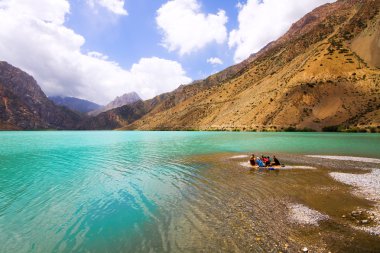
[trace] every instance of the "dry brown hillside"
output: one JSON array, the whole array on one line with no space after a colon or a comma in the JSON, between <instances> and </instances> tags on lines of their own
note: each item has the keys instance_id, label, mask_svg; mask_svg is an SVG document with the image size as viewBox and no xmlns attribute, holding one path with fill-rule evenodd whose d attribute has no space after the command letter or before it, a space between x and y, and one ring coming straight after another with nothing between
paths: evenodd
<instances>
[{"instance_id":1,"label":"dry brown hillside","mask_svg":"<svg viewBox=\"0 0 380 253\"><path fill-rule=\"evenodd\" d=\"M343 0L319 7L294 24L286 34L276 41L269 44L259 52L241 63L206 79L187 86L183 86L174 91L136 105L118 108L100 115L90 120L92 128L96 128L100 119L104 126L123 127L122 129L187 130L283 130L290 127L299 129L308 128L319 130L327 126L340 126L344 128L357 128L380 130L380 99L379 40L380 28L379 1L371 0Z\"/></svg>"},{"instance_id":2,"label":"dry brown hillside","mask_svg":"<svg viewBox=\"0 0 380 253\"><path fill-rule=\"evenodd\" d=\"M0 130L20 130L43 129L77 129L78 123L82 119L80 115L64 107L57 106L51 101L47 97L41 89L33 77L20 69L11 65L6 62L0 61Z\"/></svg>"}]
</instances>

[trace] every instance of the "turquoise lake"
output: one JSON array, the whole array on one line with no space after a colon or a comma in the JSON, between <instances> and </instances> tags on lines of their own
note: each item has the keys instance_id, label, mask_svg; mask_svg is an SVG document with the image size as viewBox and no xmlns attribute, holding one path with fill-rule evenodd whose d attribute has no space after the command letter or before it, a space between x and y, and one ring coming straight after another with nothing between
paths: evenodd
<instances>
[{"instance_id":1,"label":"turquoise lake","mask_svg":"<svg viewBox=\"0 0 380 253\"><path fill-rule=\"evenodd\" d=\"M211 178L204 178L203 173L209 169L209 164L198 160L192 157L226 153L246 154L252 152L279 154L341 155L380 158L380 134L308 133L254 133L232 132L186 132L54 131L32 132L0 132L0 252L166 252L175 251L178 234L186 235L185 229L179 230L179 218L183 213L182 202L197 195L198 186ZM193 225L201 230L203 226Z\"/></svg>"}]
</instances>

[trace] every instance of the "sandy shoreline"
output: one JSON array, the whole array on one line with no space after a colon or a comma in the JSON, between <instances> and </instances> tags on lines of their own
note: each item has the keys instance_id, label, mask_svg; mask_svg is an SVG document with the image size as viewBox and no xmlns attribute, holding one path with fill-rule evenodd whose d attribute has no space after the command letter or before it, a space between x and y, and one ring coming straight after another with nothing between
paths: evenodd
<instances>
[{"instance_id":1,"label":"sandy shoreline","mask_svg":"<svg viewBox=\"0 0 380 253\"><path fill-rule=\"evenodd\" d=\"M324 169L333 170L328 172L329 176L336 181L352 187L351 194L362 199L373 201L372 207L365 210L357 211L353 210L352 213L354 217L356 212L366 213L368 215L361 220L355 220L357 224L351 224L351 227L371 234L380 235L380 159L363 157L347 156L313 155L303 155L305 156L285 157L285 160L292 164L278 169L279 171L294 170L311 170ZM288 207L289 211L289 219L296 223L305 225L305 224L318 226L318 222L330 218L328 216L299 203L289 203ZM248 161L240 161L239 166L252 169L252 167ZM237 155L229 158L233 159L246 158L249 155ZM353 170L357 173L350 173L346 170ZM297 160L303 165L295 164ZM350 216L350 214L341 216L344 217Z\"/></svg>"},{"instance_id":2,"label":"sandy shoreline","mask_svg":"<svg viewBox=\"0 0 380 253\"><path fill-rule=\"evenodd\" d=\"M329 174L333 179L337 181L354 187L352 194L357 196L374 202L374 206L369 210L360 211L356 211L357 212L366 212L370 215L364 219L358 220L358 224L364 224L371 223L371 226L358 226L354 225L351 227L376 235L380 235L380 168L368 168L367 166L368 173L362 174L357 174L342 172L330 172ZM312 155L311 157L315 157L325 159L337 160L342 161L351 161L358 162L362 166L366 164L371 163L380 164L380 159L372 158L361 157L343 156L328 156ZM356 214L355 212L354 210L352 214Z\"/></svg>"},{"instance_id":3,"label":"sandy shoreline","mask_svg":"<svg viewBox=\"0 0 380 253\"><path fill-rule=\"evenodd\" d=\"M364 219L359 221L359 223L372 223L371 226L362 227L353 225L354 229L359 229L366 232L377 235L380 235L380 173L380 169L374 168L370 173L362 174L355 174L336 172L331 172L330 176L336 180L343 183L354 187L352 193L362 198L375 202L374 207L369 210L369 215Z\"/></svg>"}]
</instances>

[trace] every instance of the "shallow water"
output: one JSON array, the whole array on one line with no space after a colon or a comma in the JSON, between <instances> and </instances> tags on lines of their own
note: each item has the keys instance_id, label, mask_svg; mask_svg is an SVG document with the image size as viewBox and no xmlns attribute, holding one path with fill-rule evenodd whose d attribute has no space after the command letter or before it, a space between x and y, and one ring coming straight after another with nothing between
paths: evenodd
<instances>
[{"instance_id":1,"label":"shallow water","mask_svg":"<svg viewBox=\"0 0 380 253\"><path fill-rule=\"evenodd\" d=\"M213 132L126 132L96 131L90 132L0 132L0 252L70 252L74 251L109 252L139 252L217 251L266 252L274 250L298 249L305 244L310 244L310 248L319 246L343 252L348 246L362 252L380 249L378 238L359 231L354 232L338 217L358 207L371 207L371 203L350 194L350 187L336 182L327 175L331 171L341 171L342 160L336 165L302 155L338 155L380 158L380 134L288 133L235 133ZM251 172L239 164L245 161L247 152L279 154L282 160L290 164L302 160L300 165L319 167L315 171L293 170L277 172L259 171ZM302 203L334 218L317 228L303 228L289 223L286 210L288 203ZM356 170L356 163L346 165L347 169ZM340 243L328 238L340 237ZM317 236L321 231L330 236Z\"/></svg>"}]
</instances>

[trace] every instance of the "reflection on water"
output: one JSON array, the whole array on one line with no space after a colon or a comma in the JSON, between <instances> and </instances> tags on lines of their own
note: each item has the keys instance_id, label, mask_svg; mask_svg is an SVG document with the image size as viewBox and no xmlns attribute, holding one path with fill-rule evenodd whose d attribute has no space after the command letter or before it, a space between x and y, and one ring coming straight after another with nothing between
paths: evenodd
<instances>
[{"instance_id":1,"label":"reflection on water","mask_svg":"<svg viewBox=\"0 0 380 253\"><path fill-rule=\"evenodd\" d=\"M351 188L336 182L329 176L327 172L344 169L357 173L356 163L321 161L315 158L293 155L298 153L313 154L353 155L356 151L349 146L342 149L343 143L354 142L362 154L371 157L379 157L379 135L288 134L167 132L1 132L0 156L0 252L70 252L74 251L109 252L180 252L219 251L242 252L295 251L304 245L314 250L326 249L343 252L349 249L365 252L380 248L379 238L351 228L341 216L359 207L368 208L372 204L350 194ZM239 165L248 151L276 152L286 163L319 168L315 170L252 171ZM328 215L330 219L320 223L319 227L301 226L291 223L288 216L288 203L300 203Z\"/></svg>"}]
</instances>

